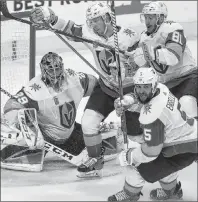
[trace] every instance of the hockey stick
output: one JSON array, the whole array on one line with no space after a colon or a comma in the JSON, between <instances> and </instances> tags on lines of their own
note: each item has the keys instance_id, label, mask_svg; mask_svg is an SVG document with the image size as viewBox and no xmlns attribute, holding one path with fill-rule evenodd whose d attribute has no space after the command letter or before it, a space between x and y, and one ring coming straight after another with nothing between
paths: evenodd
<instances>
[{"instance_id":1,"label":"hockey stick","mask_svg":"<svg viewBox=\"0 0 198 202\"><path fill-rule=\"evenodd\" d=\"M111 5L112 15L111 13L112 18L112 22L114 35L115 53L116 64L118 73L119 92L120 100L124 99L123 98L123 90L122 79L120 63L119 50L118 40L117 29L116 19L115 12L115 8L114 1L111 1ZM126 150L128 147L127 130L126 123L126 119L125 112L123 112L123 114L121 116L121 128L123 133L124 139L124 144Z\"/></svg>"},{"instance_id":2,"label":"hockey stick","mask_svg":"<svg viewBox=\"0 0 198 202\"><path fill-rule=\"evenodd\" d=\"M46 141L43 142L45 142L44 149L47 151L49 151L53 153L57 156L61 158L74 165L79 166L83 161L85 157L84 156L83 158L84 154L82 151L80 154L81 155L75 156L50 143ZM2 92L9 97L16 100L18 102L16 98L7 91L1 87L0 86L0 91ZM8 139L9 138L12 139L15 138L16 139L18 138L14 136L12 137L14 138L11 138L10 134L9 133ZM2 136L1 134L1 138L6 138L6 136ZM3 140L4 139L1 139L1 143Z\"/></svg>"},{"instance_id":3,"label":"hockey stick","mask_svg":"<svg viewBox=\"0 0 198 202\"><path fill-rule=\"evenodd\" d=\"M63 35L67 37L70 37L77 40L81 42L84 42L99 46L107 49L114 50L114 48L113 47L102 43L97 41L93 41L93 40L82 37L77 36L67 33L64 32L60 30L55 29L51 27L47 27L44 25L39 24L35 23L32 22L27 20L18 18L12 15L9 11L7 7L7 5L6 0L1 0L0 3L0 7L1 11L5 17L11 19L24 23L28 24L40 29L44 29L55 33ZM125 54L125 51L121 50L119 50L120 53Z\"/></svg>"},{"instance_id":4,"label":"hockey stick","mask_svg":"<svg viewBox=\"0 0 198 202\"><path fill-rule=\"evenodd\" d=\"M74 38L76 38L76 37L76 36L71 35L58 30L56 31L48 25L45 22L43 26L42 26L38 24L35 24L29 21L22 19L17 18L11 15L8 10L7 5L5 0L2 0L1 5L1 9L4 16L8 18L13 19L17 21L31 25L32 25L39 28L43 27L43 28L53 32L63 41L66 45L80 57L85 63L103 79L112 86L113 90L117 92L118 90L118 88L113 84L104 76L92 65L71 45L63 38L60 34ZM90 40L89 41L93 44L98 44L99 46L100 42L97 42ZM106 46L107 48L109 48L114 49L110 46L107 46L106 45L101 43L101 44ZM80 40L83 42L89 42L87 41L86 41ZM78 39L79 38L81 37L77 37Z\"/></svg>"},{"instance_id":5,"label":"hockey stick","mask_svg":"<svg viewBox=\"0 0 198 202\"><path fill-rule=\"evenodd\" d=\"M83 161L81 155L79 156L75 156L50 143L46 141L44 141L44 149L47 151L51 152L62 159L74 165L79 166ZM17 135L18 134L10 133L9 134L3 133L1 131L1 144L6 145L8 144L4 143L7 141L5 140L12 141L19 141ZM23 146L25 145L20 145Z\"/></svg>"}]
</instances>

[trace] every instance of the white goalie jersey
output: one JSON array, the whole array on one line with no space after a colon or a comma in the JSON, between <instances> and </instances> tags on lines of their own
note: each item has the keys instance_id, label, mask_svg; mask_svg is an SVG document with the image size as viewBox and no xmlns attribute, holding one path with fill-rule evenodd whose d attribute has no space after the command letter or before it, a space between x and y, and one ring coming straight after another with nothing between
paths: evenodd
<instances>
[{"instance_id":1,"label":"white goalie jersey","mask_svg":"<svg viewBox=\"0 0 198 202\"><path fill-rule=\"evenodd\" d=\"M9 123L11 125L17 121L18 110L25 108L32 108L36 109L37 113L38 123L41 131L43 135L49 137L55 141L60 142L64 141L69 138L73 130L76 116L76 112L79 104L83 97L84 97L90 86L89 77L87 74L77 73L72 70L66 70L66 77L63 85L61 91L56 92L53 88L46 86L39 75L34 78L24 87L16 94L15 99L9 99L4 108L4 115L6 119Z\"/></svg>"}]
</instances>

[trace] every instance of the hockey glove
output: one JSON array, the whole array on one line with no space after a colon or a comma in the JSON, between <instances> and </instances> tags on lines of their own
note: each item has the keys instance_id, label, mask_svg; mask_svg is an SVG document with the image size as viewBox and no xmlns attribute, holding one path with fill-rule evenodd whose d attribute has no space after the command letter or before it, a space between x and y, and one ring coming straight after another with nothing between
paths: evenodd
<instances>
[{"instance_id":1,"label":"hockey glove","mask_svg":"<svg viewBox=\"0 0 198 202\"><path fill-rule=\"evenodd\" d=\"M38 7L31 10L30 19L32 22L37 23L41 23L46 22L46 23L54 25L57 22L58 18L55 14L50 8L44 7L40 6L42 7Z\"/></svg>"},{"instance_id":2,"label":"hockey glove","mask_svg":"<svg viewBox=\"0 0 198 202\"><path fill-rule=\"evenodd\" d=\"M134 98L132 97L134 96L132 96L128 94L129 95L124 95L122 100L119 99L121 98L117 98L114 102L114 105L117 116L121 116L123 112L129 109L135 102Z\"/></svg>"},{"instance_id":3,"label":"hockey glove","mask_svg":"<svg viewBox=\"0 0 198 202\"><path fill-rule=\"evenodd\" d=\"M126 150L124 150L120 153L118 158L121 166L129 166L127 165L137 166L140 164L136 162L133 157L133 152L140 147L141 147L141 144L138 143L130 140L131 139L128 139L129 143L129 145L127 146L131 147Z\"/></svg>"},{"instance_id":4,"label":"hockey glove","mask_svg":"<svg viewBox=\"0 0 198 202\"><path fill-rule=\"evenodd\" d=\"M126 150L124 150L120 153L118 159L119 157L119 161L121 166L125 166L132 165L133 161L132 163L132 157L131 159L132 153L135 148L130 148Z\"/></svg>"}]
</instances>

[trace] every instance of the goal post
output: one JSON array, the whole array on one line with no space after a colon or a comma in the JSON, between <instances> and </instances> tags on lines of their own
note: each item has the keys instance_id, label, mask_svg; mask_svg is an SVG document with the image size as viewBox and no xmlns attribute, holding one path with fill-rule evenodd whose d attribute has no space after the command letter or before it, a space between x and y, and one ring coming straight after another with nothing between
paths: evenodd
<instances>
[{"instance_id":1,"label":"goal post","mask_svg":"<svg viewBox=\"0 0 198 202\"><path fill-rule=\"evenodd\" d=\"M20 90L22 86L24 86L29 80L35 76L36 49L36 28L30 25L26 24L10 19L6 18L1 14L1 22L0 20L1 26L1 87L7 91L12 94L16 94L16 92ZM1 92L1 111L5 103L9 98ZM27 17L27 13L17 13L18 17L25 18L26 15Z\"/></svg>"}]
</instances>

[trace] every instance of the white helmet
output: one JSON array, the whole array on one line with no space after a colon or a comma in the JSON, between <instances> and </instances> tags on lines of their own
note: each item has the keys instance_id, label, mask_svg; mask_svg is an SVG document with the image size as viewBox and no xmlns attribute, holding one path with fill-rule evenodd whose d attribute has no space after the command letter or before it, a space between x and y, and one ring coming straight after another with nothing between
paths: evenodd
<instances>
[{"instance_id":1,"label":"white helmet","mask_svg":"<svg viewBox=\"0 0 198 202\"><path fill-rule=\"evenodd\" d=\"M153 68L146 67L142 67L138 69L135 74L133 78L134 84L136 85L141 84L139 85L144 84L152 84L152 92L154 93L156 89L158 82L158 76L156 72Z\"/></svg>"},{"instance_id":2,"label":"white helmet","mask_svg":"<svg viewBox=\"0 0 198 202\"><path fill-rule=\"evenodd\" d=\"M163 14L166 20L168 14L168 10L165 4L159 1L155 1L157 2L152 2L148 4L146 4L143 8L141 15L148 14L154 14L159 15Z\"/></svg>"},{"instance_id":3,"label":"white helmet","mask_svg":"<svg viewBox=\"0 0 198 202\"><path fill-rule=\"evenodd\" d=\"M90 7L87 8L86 15L86 19L89 20L99 17L103 16L108 13L111 15L111 9L109 5L108 6L107 2L102 2L98 1L96 2L95 2L88 6Z\"/></svg>"}]
</instances>

